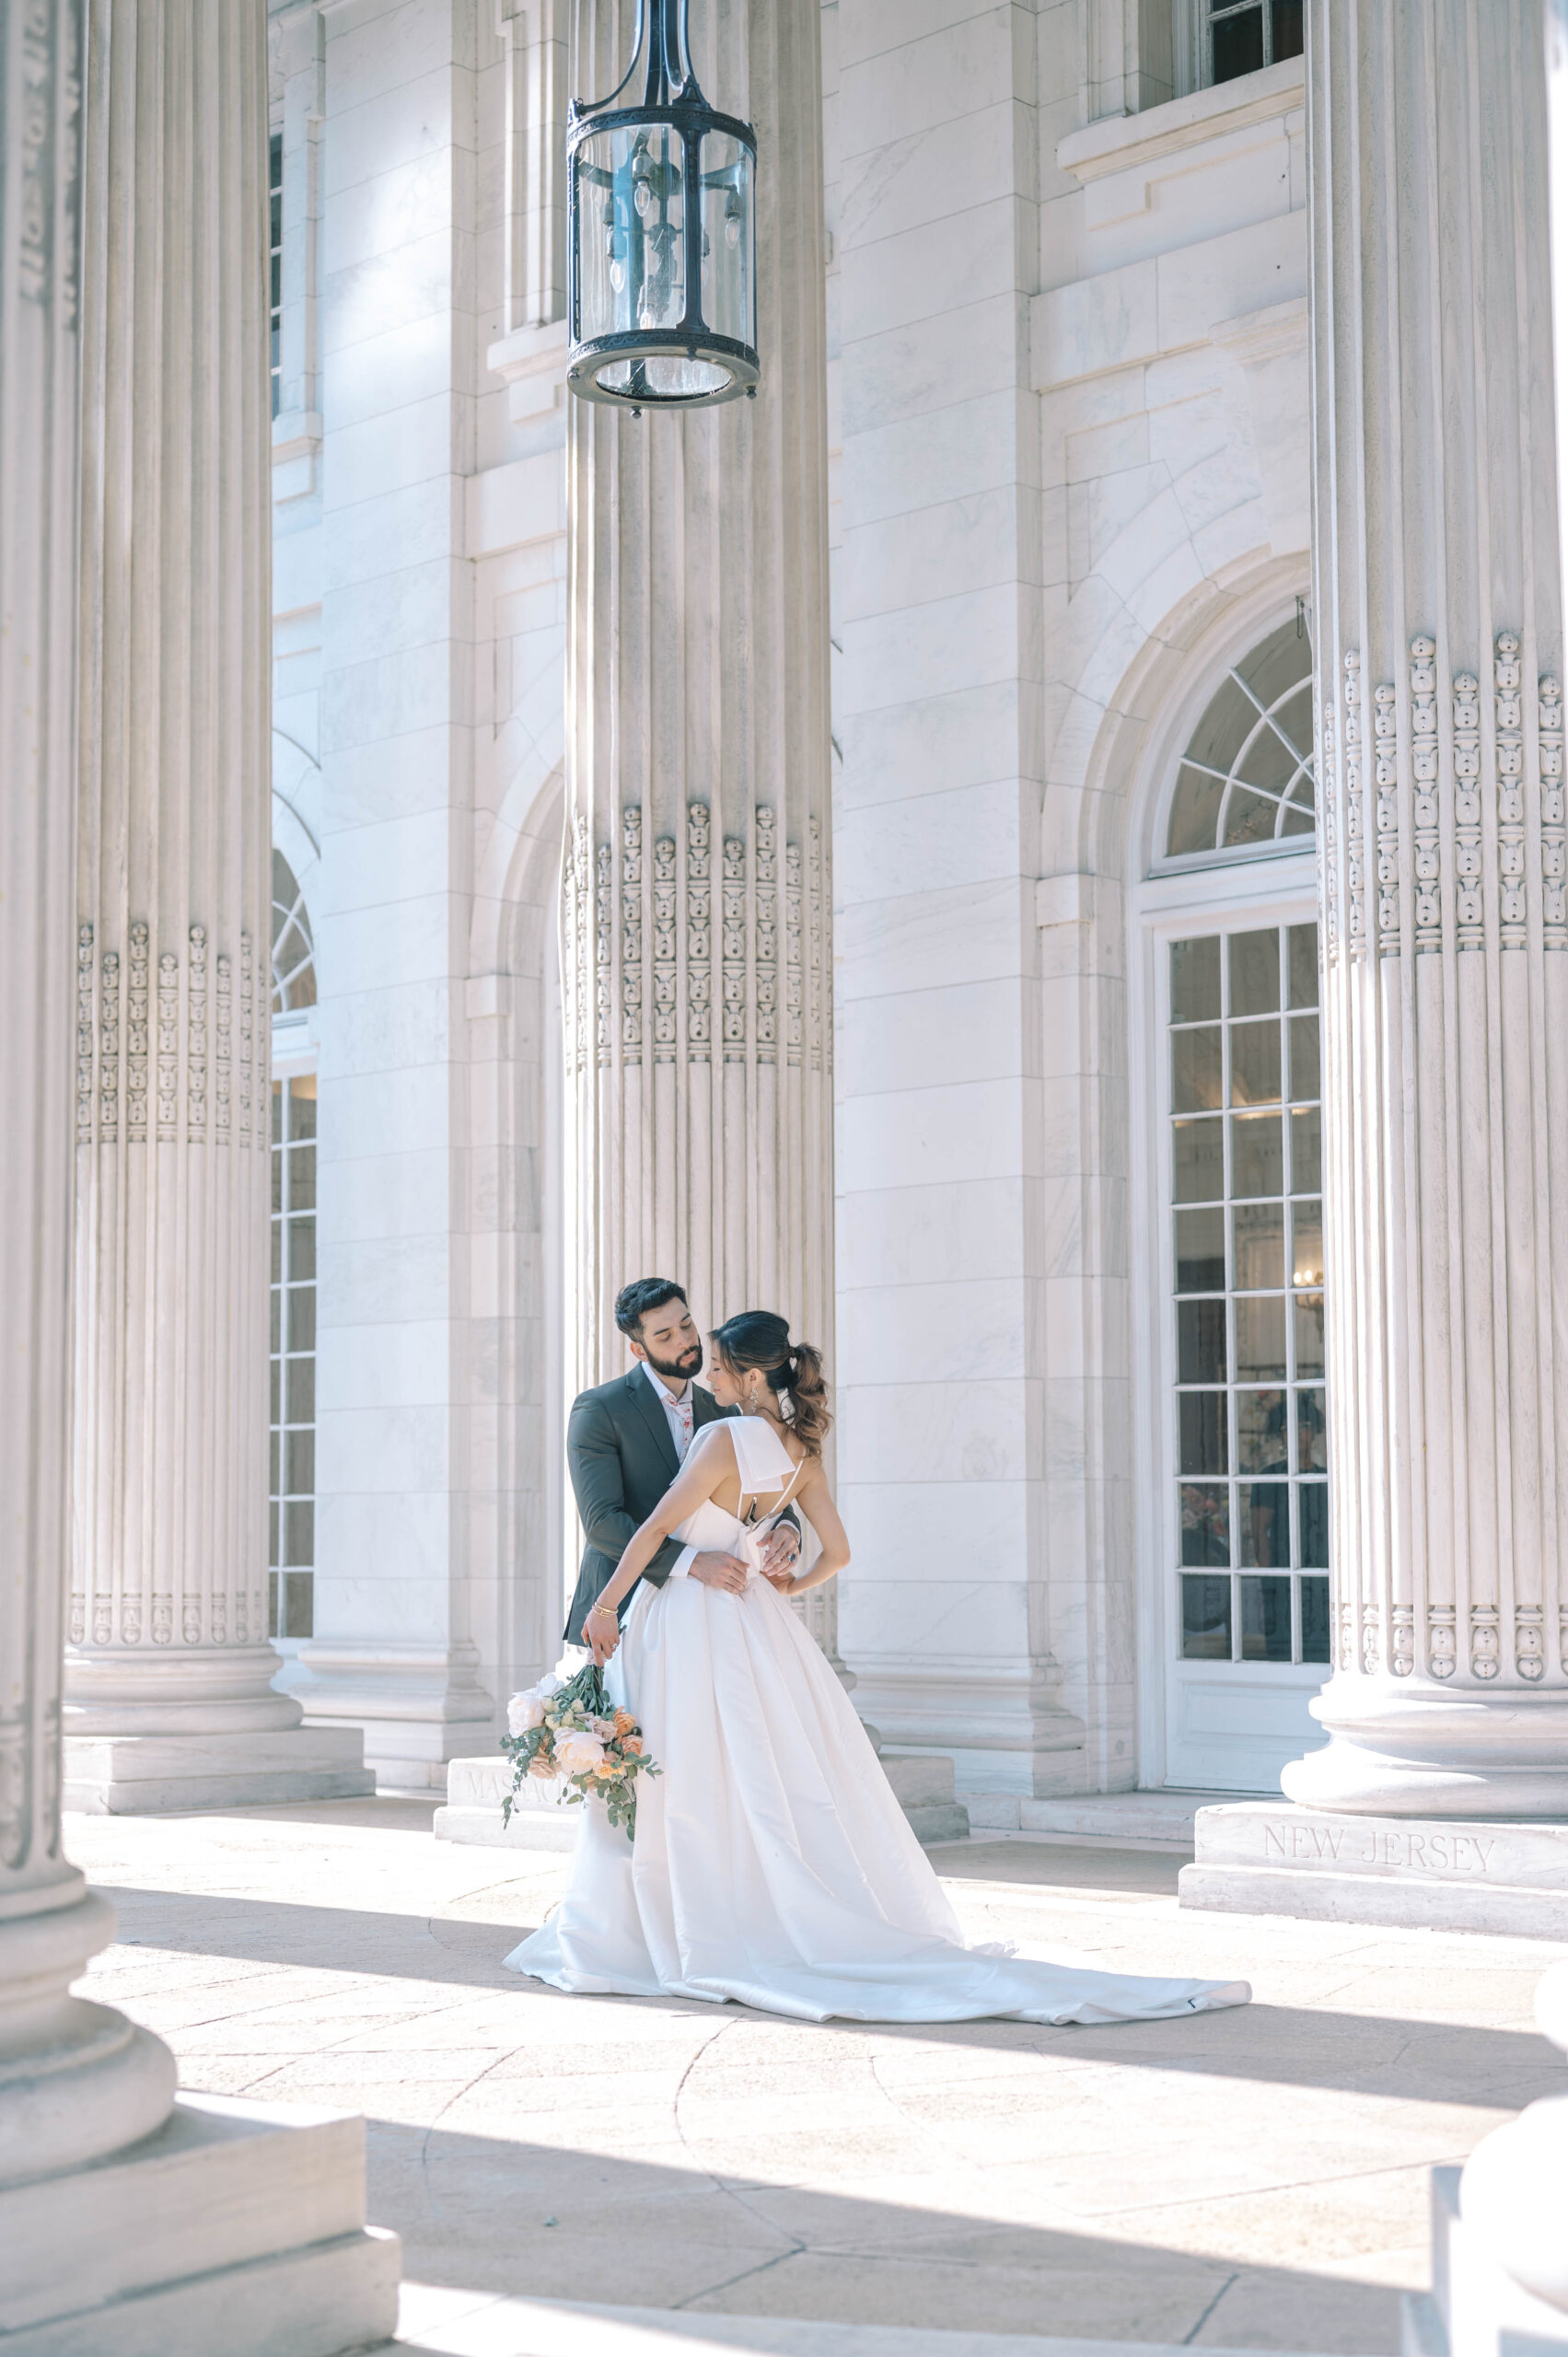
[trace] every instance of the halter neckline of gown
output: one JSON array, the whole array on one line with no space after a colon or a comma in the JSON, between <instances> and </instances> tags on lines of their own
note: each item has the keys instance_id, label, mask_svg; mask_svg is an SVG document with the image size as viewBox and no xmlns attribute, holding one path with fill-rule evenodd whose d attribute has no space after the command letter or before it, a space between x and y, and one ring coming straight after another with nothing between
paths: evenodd
<instances>
[{"instance_id":1,"label":"halter neckline of gown","mask_svg":"<svg viewBox=\"0 0 1568 2357\"><path fill-rule=\"evenodd\" d=\"M771 1511L776 1515L805 1465L793 1458L772 1421L764 1416L742 1415L720 1420L707 1430L723 1429L732 1439L742 1499L781 1494L781 1506Z\"/></svg>"}]
</instances>

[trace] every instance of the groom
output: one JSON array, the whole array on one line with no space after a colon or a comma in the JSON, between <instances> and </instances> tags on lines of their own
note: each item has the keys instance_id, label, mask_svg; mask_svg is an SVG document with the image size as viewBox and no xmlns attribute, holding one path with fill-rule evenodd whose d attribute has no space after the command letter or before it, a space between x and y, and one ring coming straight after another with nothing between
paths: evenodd
<instances>
[{"instance_id":1,"label":"groom","mask_svg":"<svg viewBox=\"0 0 1568 2357\"><path fill-rule=\"evenodd\" d=\"M703 1342L679 1285L656 1277L630 1283L616 1297L615 1318L635 1361L630 1372L577 1396L570 1414L567 1446L572 1483L587 1541L564 1632L567 1644L584 1645L584 1618L615 1571L626 1545L674 1480L697 1431L726 1412L694 1379L703 1367ZM689 1575L711 1586L738 1594L746 1583L747 1565L726 1551L697 1550L671 1537L664 1542L643 1575L656 1586L672 1576ZM764 1554L764 1572L787 1571L800 1550L800 1531L792 1510L787 1508Z\"/></svg>"}]
</instances>

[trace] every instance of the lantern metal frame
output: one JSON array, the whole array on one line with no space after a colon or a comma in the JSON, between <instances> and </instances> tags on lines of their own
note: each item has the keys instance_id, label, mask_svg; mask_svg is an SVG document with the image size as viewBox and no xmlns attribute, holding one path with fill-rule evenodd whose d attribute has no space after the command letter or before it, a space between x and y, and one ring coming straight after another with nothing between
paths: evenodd
<instances>
[{"instance_id":1,"label":"lantern metal frame","mask_svg":"<svg viewBox=\"0 0 1568 2357\"><path fill-rule=\"evenodd\" d=\"M757 297L756 258L757 141L750 124L710 107L696 79L689 49L689 0L637 0L632 62L620 85L603 100L572 100L566 140L568 215L567 234L568 384L577 396L640 414L644 409L688 410L712 407L741 396L754 398L761 373L757 347L710 328L703 312L703 142L710 134L726 135L748 151L751 161L749 284L754 332ZM587 168L581 152L587 140L601 134L640 128L675 131L681 140L683 312L674 325L619 331L585 339L581 335L580 208ZM663 357L719 365L729 371L727 382L711 389L670 392L651 387L639 362ZM633 363L625 386L604 386L598 373L617 359ZM639 104L619 104L645 58L645 96Z\"/></svg>"}]
</instances>

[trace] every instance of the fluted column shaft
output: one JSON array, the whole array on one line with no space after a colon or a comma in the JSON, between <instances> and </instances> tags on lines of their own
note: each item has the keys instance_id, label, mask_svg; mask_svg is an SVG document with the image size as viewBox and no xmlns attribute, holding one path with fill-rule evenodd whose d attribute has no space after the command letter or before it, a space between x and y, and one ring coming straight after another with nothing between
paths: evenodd
<instances>
[{"instance_id":1,"label":"fluted column shaft","mask_svg":"<svg viewBox=\"0 0 1568 2357\"><path fill-rule=\"evenodd\" d=\"M87 597L82 613L75 1102L77 1190L75 1538L67 1685L73 1733L261 1730L296 1724L298 1706L272 1692L265 1597L269 956L268 678L270 529L266 360L266 69L263 0L91 0L85 171L82 535Z\"/></svg>"},{"instance_id":2,"label":"fluted column shaft","mask_svg":"<svg viewBox=\"0 0 1568 2357\"><path fill-rule=\"evenodd\" d=\"M71 1084L75 807L75 451L81 12L75 0L0 0L0 870L6 886L0 980L8 1017L0 1035L0 1098L6 1109L0 1247L0 2180L73 2167L152 2131L170 2108L176 2074L168 2049L110 2010L70 1998L69 1984L113 1934L113 1914L62 1853L60 1807L61 1624L67 1565L70 1395Z\"/></svg>"},{"instance_id":3,"label":"fluted column shaft","mask_svg":"<svg viewBox=\"0 0 1568 2357\"><path fill-rule=\"evenodd\" d=\"M1286 1792L1307 1805L1419 1814L1568 1814L1568 896L1540 0L1312 0L1308 60L1317 505L1315 596L1324 786L1321 841L1330 1478L1336 1620L1333 1678L1315 1708L1333 1740L1284 1775Z\"/></svg>"},{"instance_id":4,"label":"fluted column shaft","mask_svg":"<svg viewBox=\"0 0 1568 2357\"><path fill-rule=\"evenodd\" d=\"M621 1284L647 1273L681 1280L704 1324L749 1306L777 1309L807 1341L830 1348L831 1308L831 1048L825 375L819 34L815 0L715 0L693 13L699 77L712 103L749 116L759 136L758 280L762 383L757 398L691 416L628 416L574 401L569 434L568 812L563 903L571 1346L580 1386L601 1381L628 1364L611 1311ZM625 67L633 9L604 0L584 12L571 85L587 97L612 87ZM830 1590L810 1597L816 1632L831 1650L835 1620Z\"/></svg>"}]
</instances>

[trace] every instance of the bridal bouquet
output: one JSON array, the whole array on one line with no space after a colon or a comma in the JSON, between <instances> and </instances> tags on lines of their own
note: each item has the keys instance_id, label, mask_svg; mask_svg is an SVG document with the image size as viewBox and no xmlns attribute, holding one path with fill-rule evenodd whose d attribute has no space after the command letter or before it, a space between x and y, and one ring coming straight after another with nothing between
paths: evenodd
<instances>
[{"instance_id":1,"label":"bridal bouquet","mask_svg":"<svg viewBox=\"0 0 1568 2357\"><path fill-rule=\"evenodd\" d=\"M600 1669L590 1664L566 1680L552 1673L508 1703L508 1732L501 1748L514 1762L514 1793L527 1776L563 1779L568 1788L560 1797L575 1804L593 1793L605 1799L611 1825L623 1825L630 1840L634 1835L637 1775L661 1772L644 1749L642 1732L631 1713L606 1702ZM504 1823L508 1822L514 1801L509 1794L504 1803Z\"/></svg>"}]
</instances>

